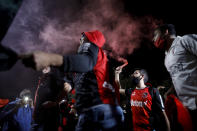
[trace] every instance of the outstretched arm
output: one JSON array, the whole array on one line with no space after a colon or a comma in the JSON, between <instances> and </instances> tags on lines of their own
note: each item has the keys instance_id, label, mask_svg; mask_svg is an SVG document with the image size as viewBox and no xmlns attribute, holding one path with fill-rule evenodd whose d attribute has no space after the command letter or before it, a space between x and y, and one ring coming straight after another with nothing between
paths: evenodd
<instances>
[{"instance_id":1,"label":"outstretched arm","mask_svg":"<svg viewBox=\"0 0 197 131\"><path fill-rule=\"evenodd\" d=\"M23 54L19 56L22 59L23 63L26 67L30 67L35 69L39 71L49 66L52 66L59 67L63 65L63 56L58 54L50 53L39 51L34 51L34 52L27 54Z\"/></svg>"},{"instance_id":2,"label":"outstretched arm","mask_svg":"<svg viewBox=\"0 0 197 131\"><path fill-rule=\"evenodd\" d=\"M23 63L28 67L32 67L36 69L36 70L40 70L48 66L53 66L61 68L64 72L81 72L79 73L87 72L93 70L94 66L96 65L99 48L96 45L88 43L83 44L86 45L88 45L86 49L79 54L73 55L67 55L63 56L58 54L42 52L43 51L37 51L30 54L24 55L21 56L23 60Z\"/></svg>"}]
</instances>

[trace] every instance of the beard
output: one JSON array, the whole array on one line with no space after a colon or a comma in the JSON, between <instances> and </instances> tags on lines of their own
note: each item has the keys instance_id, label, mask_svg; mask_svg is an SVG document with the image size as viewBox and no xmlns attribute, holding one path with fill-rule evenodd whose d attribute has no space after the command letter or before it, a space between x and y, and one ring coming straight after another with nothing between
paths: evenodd
<instances>
[{"instance_id":1,"label":"beard","mask_svg":"<svg viewBox=\"0 0 197 131\"><path fill-rule=\"evenodd\" d=\"M132 77L132 82L135 86L139 84L141 79L143 78L137 77Z\"/></svg>"}]
</instances>

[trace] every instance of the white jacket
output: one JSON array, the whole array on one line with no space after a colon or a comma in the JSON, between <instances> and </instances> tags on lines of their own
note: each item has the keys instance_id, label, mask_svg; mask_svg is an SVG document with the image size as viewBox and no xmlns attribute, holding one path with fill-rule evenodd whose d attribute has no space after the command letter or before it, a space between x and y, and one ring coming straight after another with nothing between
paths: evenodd
<instances>
[{"instance_id":1,"label":"white jacket","mask_svg":"<svg viewBox=\"0 0 197 131\"><path fill-rule=\"evenodd\" d=\"M166 52L165 61L165 65L167 69L171 76L175 89L180 100L182 101L183 105L187 107L192 110L197 109L197 105L195 103L195 96L197 99L197 35L191 34L193 35L186 35L182 37L179 36L175 38L168 52Z\"/></svg>"}]
</instances>

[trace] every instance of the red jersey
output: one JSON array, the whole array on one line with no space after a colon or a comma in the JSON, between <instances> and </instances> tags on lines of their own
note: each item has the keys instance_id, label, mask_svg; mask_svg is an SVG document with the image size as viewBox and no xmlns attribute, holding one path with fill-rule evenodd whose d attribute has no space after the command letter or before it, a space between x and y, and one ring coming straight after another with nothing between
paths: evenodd
<instances>
[{"instance_id":1,"label":"red jersey","mask_svg":"<svg viewBox=\"0 0 197 131\"><path fill-rule=\"evenodd\" d=\"M153 109L155 114L165 110L164 109L163 102L158 90L155 87L154 89L151 87L147 87L143 89L126 89L125 94L126 92L127 97L131 98L130 99L130 103L129 104L132 112L132 116L133 124L134 131L139 131L143 130L144 131L149 131L154 127L150 126L154 124L152 123L150 123L150 117L152 118L151 114L153 113ZM154 100L153 98L154 96Z\"/></svg>"},{"instance_id":2,"label":"red jersey","mask_svg":"<svg viewBox=\"0 0 197 131\"><path fill-rule=\"evenodd\" d=\"M132 112L132 116L133 124L134 131L147 131L151 130L150 124L149 122L150 114L152 103L152 98L149 92L149 90L147 87L143 89L134 89L130 97L130 103Z\"/></svg>"}]
</instances>

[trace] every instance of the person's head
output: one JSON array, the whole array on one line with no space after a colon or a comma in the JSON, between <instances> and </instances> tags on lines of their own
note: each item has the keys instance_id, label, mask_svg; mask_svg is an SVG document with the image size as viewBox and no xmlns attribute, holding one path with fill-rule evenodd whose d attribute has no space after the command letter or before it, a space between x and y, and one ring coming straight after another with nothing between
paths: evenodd
<instances>
[{"instance_id":1,"label":"person's head","mask_svg":"<svg viewBox=\"0 0 197 131\"><path fill-rule=\"evenodd\" d=\"M145 84L148 80L148 74L146 70L144 69L135 69L131 76L132 76L132 80L133 84L138 85L140 83L141 83Z\"/></svg>"},{"instance_id":2,"label":"person's head","mask_svg":"<svg viewBox=\"0 0 197 131\"><path fill-rule=\"evenodd\" d=\"M82 33L80 40L80 44L81 46L84 42L85 43L89 41L85 34L86 33Z\"/></svg>"},{"instance_id":3,"label":"person's head","mask_svg":"<svg viewBox=\"0 0 197 131\"><path fill-rule=\"evenodd\" d=\"M164 48L165 49L168 43L166 42L171 38L172 38L176 36L176 31L174 25L170 24L163 24L165 25L158 26L154 31L154 36L153 40L154 44L157 48L162 48L160 49Z\"/></svg>"},{"instance_id":4,"label":"person's head","mask_svg":"<svg viewBox=\"0 0 197 131\"><path fill-rule=\"evenodd\" d=\"M96 45L100 48L104 45L105 41L104 35L99 31L97 30L93 31L87 32L83 32L81 37L80 40L80 45L78 49L78 53L85 51L89 48L86 47L89 47L89 44L83 44L86 43L92 43Z\"/></svg>"},{"instance_id":5,"label":"person's head","mask_svg":"<svg viewBox=\"0 0 197 131\"><path fill-rule=\"evenodd\" d=\"M81 33L83 34L87 37L84 38L87 38L88 41L95 44L96 45L100 48L104 45L105 41L105 37L104 36L100 31L96 30L92 31L86 32Z\"/></svg>"}]
</instances>

